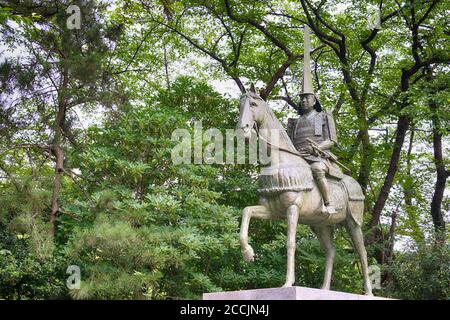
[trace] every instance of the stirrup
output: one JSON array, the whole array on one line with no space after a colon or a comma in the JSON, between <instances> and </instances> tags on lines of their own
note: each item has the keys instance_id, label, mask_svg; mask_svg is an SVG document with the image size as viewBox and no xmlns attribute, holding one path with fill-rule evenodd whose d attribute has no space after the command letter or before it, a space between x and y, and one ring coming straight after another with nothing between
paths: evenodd
<instances>
[{"instance_id":1,"label":"stirrup","mask_svg":"<svg viewBox=\"0 0 450 320\"><path fill-rule=\"evenodd\" d=\"M336 213L336 211L335 207L331 205L327 205L326 208L326 209L328 213L329 214L331 215Z\"/></svg>"},{"instance_id":2,"label":"stirrup","mask_svg":"<svg viewBox=\"0 0 450 320\"><path fill-rule=\"evenodd\" d=\"M326 205L323 202L322 207L322 212L325 214L331 215L336 213L336 210L334 206L330 204Z\"/></svg>"}]
</instances>

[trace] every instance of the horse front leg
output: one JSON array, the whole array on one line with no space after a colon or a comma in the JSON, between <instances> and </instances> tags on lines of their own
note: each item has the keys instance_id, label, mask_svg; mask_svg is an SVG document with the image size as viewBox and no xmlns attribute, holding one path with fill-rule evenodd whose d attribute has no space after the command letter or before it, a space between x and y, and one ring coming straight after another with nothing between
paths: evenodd
<instances>
[{"instance_id":1,"label":"horse front leg","mask_svg":"<svg viewBox=\"0 0 450 320\"><path fill-rule=\"evenodd\" d=\"M268 219L272 218L271 214L267 208L258 204L257 206L251 206L244 208L242 218L240 233L240 237L241 251L243 255L244 260L249 262L254 260L254 252L253 248L249 245L248 240L248 232L250 220L253 217L263 219Z\"/></svg>"},{"instance_id":2,"label":"horse front leg","mask_svg":"<svg viewBox=\"0 0 450 320\"><path fill-rule=\"evenodd\" d=\"M291 205L287 210L287 220L288 224L287 237L287 268L286 281L283 287L290 287L294 284L295 280L295 260L296 240L296 236L297 226L299 214L299 208L295 205Z\"/></svg>"}]
</instances>

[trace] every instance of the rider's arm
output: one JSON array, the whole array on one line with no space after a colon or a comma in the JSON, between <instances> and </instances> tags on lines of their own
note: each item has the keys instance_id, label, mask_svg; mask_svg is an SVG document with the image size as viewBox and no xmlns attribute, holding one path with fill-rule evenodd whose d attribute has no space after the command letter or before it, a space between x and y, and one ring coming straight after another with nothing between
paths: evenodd
<instances>
[{"instance_id":1,"label":"rider's arm","mask_svg":"<svg viewBox=\"0 0 450 320\"><path fill-rule=\"evenodd\" d=\"M325 140L319 144L319 148L324 151L327 150L328 150L332 147L333 147L335 143L332 141L328 139L326 140Z\"/></svg>"}]
</instances>

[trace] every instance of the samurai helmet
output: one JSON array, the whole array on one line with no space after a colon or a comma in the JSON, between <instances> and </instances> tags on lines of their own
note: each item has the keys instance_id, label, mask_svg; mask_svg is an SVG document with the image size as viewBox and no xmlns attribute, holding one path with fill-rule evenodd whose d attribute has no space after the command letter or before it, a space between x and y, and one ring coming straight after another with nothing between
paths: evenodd
<instances>
[{"instance_id":1,"label":"samurai helmet","mask_svg":"<svg viewBox=\"0 0 450 320\"><path fill-rule=\"evenodd\" d=\"M323 110L314 91L312 80L311 66L310 57L310 30L308 25L305 25L304 32L304 56L303 63L303 78L301 90L300 95L313 94L316 98L316 105L313 107L319 112Z\"/></svg>"}]
</instances>

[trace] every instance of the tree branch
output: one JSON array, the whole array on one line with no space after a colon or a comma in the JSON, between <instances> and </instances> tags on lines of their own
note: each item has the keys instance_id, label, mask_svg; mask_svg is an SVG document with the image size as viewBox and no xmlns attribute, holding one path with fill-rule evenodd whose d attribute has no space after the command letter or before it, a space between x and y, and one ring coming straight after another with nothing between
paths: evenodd
<instances>
[{"instance_id":1,"label":"tree branch","mask_svg":"<svg viewBox=\"0 0 450 320\"><path fill-rule=\"evenodd\" d=\"M240 23L247 23L251 25L262 32L273 44L279 48L289 57L290 57L294 55L287 46L270 32L267 29L267 28L261 25L256 21L250 18L247 18L239 17L235 15L231 7L229 0L224 0L225 5L228 16L233 20Z\"/></svg>"}]
</instances>

